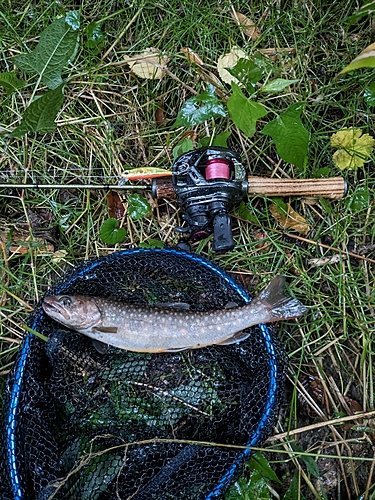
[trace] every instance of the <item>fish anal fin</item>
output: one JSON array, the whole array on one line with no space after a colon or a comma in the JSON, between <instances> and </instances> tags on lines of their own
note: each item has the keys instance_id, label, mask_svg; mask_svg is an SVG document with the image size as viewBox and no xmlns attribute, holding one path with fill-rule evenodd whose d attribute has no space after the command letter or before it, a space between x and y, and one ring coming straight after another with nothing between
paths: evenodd
<instances>
[{"instance_id":1,"label":"fish anal fin","mask_svg":"<svg viewBox=\"0 0 375 500\"><path fill-rule=\"evenodd\" d=\"M250 333L242 331L240 331L229 337L220 342L215 343L215 345L221 345L219 346L230 345L236 343L241 342L247 338L249 337Z\"/></svg>"},{"instance_id":2,"label":"fish anal fin","mask_svg":"<svg viewBox=\"0 0 375 500\"><path fill-rule=\"evenodd\" d=\"M189 310L190 308L190 304L183 302L160 302L153 304L154 307L170 309L179 310Z\"/></svg>"}]
</instances>

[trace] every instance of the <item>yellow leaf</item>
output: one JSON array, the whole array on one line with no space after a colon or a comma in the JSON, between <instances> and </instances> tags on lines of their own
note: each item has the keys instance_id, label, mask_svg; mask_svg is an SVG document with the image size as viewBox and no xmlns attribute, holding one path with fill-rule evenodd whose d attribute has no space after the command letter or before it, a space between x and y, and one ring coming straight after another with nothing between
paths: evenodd
<instances>
[{"instance_id":1,"label":"yellow leaf","mask_svg":"<svg viewBox=\"0 0 375 500\"><path fill-rule=\"evenodd\" d=\"M217 68L220 78L226 83L230 84L232 81L238 84L240 83L237 78L231 75L225 68L233 68L237 63L241 59L249 59L248 55L244 51L238 47L233 47L231 51L224 55L220 56L217 62Z\"/></svg>"},{"instance_id":2,"label":"yellow leaf","mask_svg":"<svg viewBox=\"0 0 375 500\"><path fill-rule=\"evenodd\" d=\"M261 32L254 22L246 16L240 12L232 11L231 14L233 18L239 25L242 29L243 33L247 35L251 40L256 40L261 36Z\"/></svg>"},{"instance_id":3,"label":"yellow leaf","mask_svg":"<svg viewBox=\"0 0 375 500\"><path fill-rule=\"evenodd\" d=\"M288 202L287 207L287 212L283 214L279 212L276 205L272 204L270 207L270 211L272 215L283 229L292 229L300 233L305 235L309 232L310 228L306 220L292 208Z\"/></svg>"},{"instance_id":4,"label":"yellow leaf","mask_svg":"<svg viewBox=\"0 0 375 500\"><path fill-rule=\"evenodd\" d=\"M129 65L133 73L142 78L147 79L161 79L164 75L165 71L163 70L166 68L169 58L158 51L158 49L152 48L148 48L143 52L134 56L125 56L125 60Z\"/></svg>"},{"instance_id":5,"label":"yellow leaf","mask_svg":"<svg viewBox=\"0 0 375 500\"><path fill-rule=\"evenodd\" d=\"M369 161L373 148L375 145L375 139L368 134L362 134L362 129L343 129L331 136L330 141L331 146L339 149L333 155L333 160L336 166L342 170L349 169L347 168L356 169L363 166L365 162Z\"/></svg>"}]
</instances>

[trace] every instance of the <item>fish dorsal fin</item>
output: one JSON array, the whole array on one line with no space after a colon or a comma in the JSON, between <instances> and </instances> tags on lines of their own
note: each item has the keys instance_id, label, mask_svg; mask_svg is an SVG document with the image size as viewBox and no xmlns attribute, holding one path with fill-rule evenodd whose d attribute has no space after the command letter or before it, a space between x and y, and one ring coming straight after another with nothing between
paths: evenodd
<instances>
[{"instance_id":1,"label":"fish dorsal fin","mask_svg":"<svg viewBox=\"0 0 375 500\"><path fill-rule=\"evenodd\" d=\"M98 327L93 327L92 330L96 331L94 332L105 333L116 333L118 332L118 328L116 327L112 327L96 326Z\"/></svg>"}]
</instances>

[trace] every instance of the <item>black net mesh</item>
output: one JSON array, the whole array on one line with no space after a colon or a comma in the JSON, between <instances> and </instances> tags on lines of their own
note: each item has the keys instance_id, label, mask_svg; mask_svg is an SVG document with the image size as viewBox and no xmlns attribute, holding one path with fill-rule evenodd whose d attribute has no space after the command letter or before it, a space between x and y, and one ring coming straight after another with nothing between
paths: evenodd
<instances>
[{"instance_id":1,"label":"black net mesh","mask_svg":"<svg viewBox=\"0 0 375 500\"><path fill-rule=\"evenodd\" d=\"M1 442L0 499L9 499L125 499L199 499L220 498L228 485L240 475L249 451L194 443L209 442L240 445L258 445L269 435L277 415L286 362L283 349L267 327L254 327L246 340L238 344L162 354L141 354L109 347L100 353L89 338L60 327L43 313L39 305L30 317L29 326L50 338L48 343L30 334L26 337L8 387L8 398L4 412L5 439ZM111 297L134 303L187 302L193 310L221 309L230 301L242 305L247 299L246 292L221 270L209 262L194 255L172 250L129 250L87 262L72 271L47 294L73 293Z\"/></svg>"}]
</instances>

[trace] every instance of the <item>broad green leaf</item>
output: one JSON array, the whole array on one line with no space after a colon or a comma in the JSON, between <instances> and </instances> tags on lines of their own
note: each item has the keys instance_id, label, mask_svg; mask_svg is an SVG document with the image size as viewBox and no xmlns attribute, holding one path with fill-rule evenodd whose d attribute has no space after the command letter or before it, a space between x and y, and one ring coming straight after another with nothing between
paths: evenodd
<instances>
[{"instance_id":1,"label":"broad green leaf","mask_svg":"<svg viewBox=\"0 0 375 500\"><path fill-rule=\"evenodd\" d=\"M352 23L356 21L365 16L369 16L374 15L375 11L375 0L370 0L372 1L367 2L361 7L352 15L347 19L349 23Z\"/></svg>"},{"instance_id":2,"label":"broad green leaf","mask_svg":"<svg viewBox=\"0 0 375 500\"><path fill-rule=\"evenodd\" d=\"M248 467L252 470L257 471L261 473L263 477L268 478L269 480L282 483L271 467L268 461L261 452L256 452L252 457L247 463Z\"/></svg>"},{"instance_id":3,"label":"broad green leaf","mask_svg":"<svg viewBox=\"0 0 375 500\"><path fill-rule=\"evenodd\" d=\"M137 193L128 196L128 215L134 220L138 220L142 218L150 212L151 208L147 200L143 197Z\"/></svg>"},{"instance_id":4,"label":"broad green leaf","mask_svg":"<svg viewBox=\"0 0 375 500\"><path fill-rule=\"evenodd\" d=\"M245 96L238 85L232 81L232 87L233 93L228 100L227 104L230 115L235 124L246 136L251 137L255 134L257 120L263 117L267 114L267 110L263 105L253 101Z\"/></svg>"},{"instance_id":5,"label":"broad green leaf","mask_svg":"<svg viewBox=\"0 0 375 500\"><path fill-rule=\"evenodd\" d=\"M241 202L236 211L237 211L238 216L242 219L246 220L256 225L260 225L258 218L254 215L252 211L246 206L245 202Z\"/></svg>"},{"instance_id":6,"label":"broad green leaf","mask_svg":"<svg viewBox=\"0 0 375 500\"><path fill-rule=\"evenodd\" d=\"M220 56L217 62L217 67L218 73L223 82L230 84L233 80L235 83L239 83L237 79L232 75L228 72L228 68L234 68L240 59L248 59L248 55L240 48L235 46L231 50L230 52Z\"/></svg>"},{"instance_id":7,"label":"broad green leaf","mask_svg":"<svg viewBox=\"0 0 375 500\"><path fill-rule=\"evenodd\" d=\"M375 82L373 82L365 89L364 94L364 100L367 104L367 105L372 107L375 106Z\"/></svg>"},{"instance_id":8,"label":"broad green leaf","mask_svg":"<svg viewBox=\"0 0 375 500\"><path fill-rule=\"evenodd\" d=\"M181 155L194 149L194 145L192 140L191 137L186 137L180 141L173 149L173 159L175 160Z\"/></svg>"},{"instance_id":9,"label":"broad green leaf","mask_svg":"<svg viewBox=\"0 0 375 500\"><path fill-rule=\"evenodd\" d=\"M24 81L17 78L14 71L10 71L12 72L8 72L0 73L0 86L4 87L6 89L7 95L8 95L14 92L14 91L23 87L25 83Z\"/></svg>"},{"instance_id":10,"label":"broad green leaf","mask_svg":"<svg viewBox=\"0 0 375 500\"><path fill-rule=\"evenodd\" d=\"M371 201L372 196L368 188L364 187L358 187L355 191L351 197L347 199L346 206L353 212L357 212L368 209Z\"/></svg>"},{"instance_id":11,"label":"broad green leaf","mask_svg":"<svg viewBox=\"0 0 375 500\"><path fill-rule=\"evenodd\" d=\"M244 477L240 478L237 482L232 485L228 492L225 496L225 500L271 500L270 492L267 486L267 482L264 478L260 473L256 471L252 471L248 482Z\"/></svg>"},{"instance_id":12,"label":"broad green leaf","mask_svg":"<svg viewBox=\"0 0 375 500\"><path fill-rule=\"evenodd\" d=\"M365 49L347 66L338 74L342 74L356 69L367 67L375 67L375 42Z\"/></svg>"},{"instance_id":13,"label":"broad green leaf","mask_svg":"<svg viewBox=\"0 0 375 500\"><path fill-rule=\"evenodd\" d=\"M113 218L109 218L102 224L99 235L101 240L105 243L110 244L115 244L123 241L126 236L126 229L122 227L119 228L119 221Z\"/></svg>"},{"instance_id":14,"label":"broad green leaf","mask_svg":"<svg viewBox=\"0 0 375 500\"><path fill-rule=\"evenodd\" d=\"M212 137L203 137L199 142L199 147L215 146L224 147L228 147L227 144L227 140L229 137L231 133L230 131L226 131Z\"/></svg>"},{"instance_id":15,"label":"broad green leaf","mask_svg":"<svg viewBox=\"0 0 375 500\"><path fill-rule=\"evenodd\" d=\"M35 49L28 53L23 53L13 59L19 69L27 73L36 74L40 75L42 83L51 89L57 88L62 82L61 73L68 62L72 60L77 50L79 34L78 30L79 26L78 11L72 11L67 13L65 17L57 19L50 24L42 33Z\"/></svg>"},{"instance_id":16,"label":"broad green leaf","mask_svg":"<svg viewBox=\"0 0 375 500\"><path fill-rule=\"evenodd\" d=\"M92 49L98 48L104 41L105 40L105 36L101 30L101 24L96 22L92 22L90 23L89 23L85 30L86 38L86 46Z\"/></svg>"},{"instance_id":17,"label":"broad green leaf","mask_svg":"<svg viewBox=\"0 0 375 500\"><path fill-rule=\"evenodd\" d=\"M182 127L180 126L191 128L208 120L216 116L226 116L225 109L218 99L215 94L215 89L213 85L208 84L207 90L201 94L188 99L183 105L178 114L174 127L175 128Z\"/></svg>"},{"instance_id":18,"label":"broad green leaf","mask_svg":"<svg viewBox=\"0 0 375 500\"><path fill-rule=\"evenodd\" d=\"M164 243L160 240L150 238L145 242L143 242L139 243L139 247L142 248L164 248Z\"/></svg>"},{"instance_id":19,"label":"broad green leaf","mask_svg":"<svg viewBox=\"0 0 375 500\"><path fill-rule=\"evenodd\" d=\"M333 155L333 160L336 166L342 170L351 168L352 169L356 169L363 166L365 162L369 161L371 156L372 151L375 144L375 139L368 134L362 134L362 129L351 128L353 129L343 129L331 136L330 141L331 146L338 149Z\"/></svg>"},{"instance_id":20,"label":"broad green leaf","mask_svg":"<svg viewBox=\"0 0 375 500\"><path fill-rule=\"evenodd\" d=\"M280 78L276 78L278 79L273 80L262 86L260 90L263 92L268 93L276 93L280 92L290 85L291 85L298 82L300 80L294 79L296 80L288 80Z\"/></svg>"},{"instance_id":21,"label":"broad green leaf","mask_svg":"<svg viewBox=\"0 0 375 500\"><path fill-rule=\"evenodd\" d=\"M79 11L72 11L74 10L67 12L66 16L65 17L65 21L71 28L72 29L76 31L79 30L80 26L80 16Z\"/></svg>"},{"instance_id":22,"label":"broad green leaf","mask_svg":"<svg viewBox=\"0 0 375 500\"><path fill-rule=\"evenodd\" d=\"M40 97L34 100L24 112L21 124L10 134L10 137L20 137L27 133L32 132L46 133L53 132L56 128L55 119L64 101L63 89L64 83L54 90L50 90L46 92Z\"/></svg>"},{"instance_id":23,"label":"broad green leaf","mask_svg":"<svg viewBox=\"0 0 375 500\"><path fill-rule=\"evenodd\" d=\"M275 141L277 152L283 160L294 165L303 170L306 162L308 150L309 134L303 125L300 115L304 105L297 103L292 105L278 117L270 122L263 128L262 133L271 137Z\"/></svg>"},{"instance_id":24,"label":"broad green leaf","mask_svg":"<svg viewBox=\"0 0 375 500\"><path fill-rule=\"evenodd\" d=\"M225 68L228 72L238 80L239 84L242 84L251 95L257 89L256 84L263 76L263 71L254 61L247 58L241 58L234 67L230 68ZM238 83L235 80L234 83Z\"/></svg>"}]
</instances>

